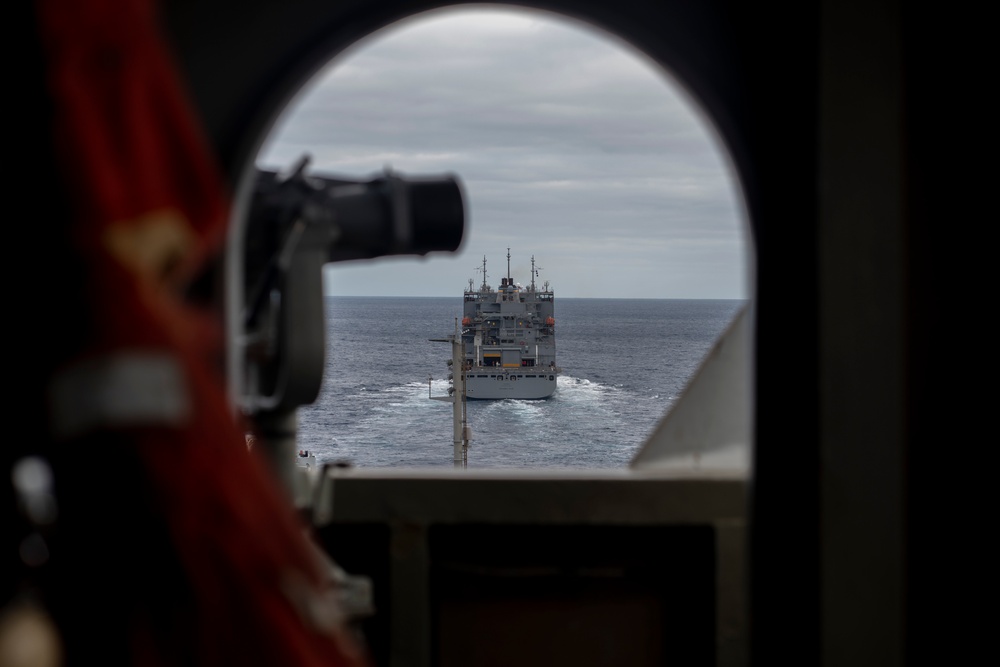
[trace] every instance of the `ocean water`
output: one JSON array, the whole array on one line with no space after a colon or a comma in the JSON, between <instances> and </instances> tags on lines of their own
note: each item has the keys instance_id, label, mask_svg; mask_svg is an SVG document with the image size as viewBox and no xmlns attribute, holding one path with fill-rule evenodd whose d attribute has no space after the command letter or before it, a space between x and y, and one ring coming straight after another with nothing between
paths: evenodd
<instances>
[{"instance_id":1,"label":"ocean water","mask_svg":"<svg viewBox=\"0 0 1000 667\"><path fill-rule=\"evenodd\" d=\"M562 369L554 396L545 400L468 401L467 419L472 435L467 461L468 468L624 468L680 394L712 346L745 302L738 300L624 299L559 298L555 302L557 363ZM315 454L319 462L347 462L358 467L453 467L452 404L428 398L447 394L451 344L429 340L454 334L456 317L461 317L462 296L452 297L326 297L327 358L321 394L314 404L300 408L298 446Z\"/></svg>"}]
</instances>

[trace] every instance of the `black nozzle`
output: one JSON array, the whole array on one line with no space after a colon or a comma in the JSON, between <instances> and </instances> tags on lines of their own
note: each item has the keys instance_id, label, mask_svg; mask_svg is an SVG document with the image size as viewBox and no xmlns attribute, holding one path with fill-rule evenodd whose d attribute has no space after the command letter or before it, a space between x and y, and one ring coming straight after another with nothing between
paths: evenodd
<instances>
[{"instance_id":1,"label":"black nozzle","mask_svg":"<svg viewBox=\"0 0 1000 667\"><path fill-rule=\"evenodd\" d=\"M454 251L460 246L464 230L465 210L462 189L457 179L450 175L407 178L392 173L363 183L347 183L312 176L317 183L324 183L327 200L335 213L333 220L336 238L330 245L329 258L331 262L392 255L422 255L436 251Z\"/></svg>"},{"instance_id":2,"label":"black nozzle","mask_svg":"<svg viewBox=\"0 0 1000 667\"><path fill-rule=\"evenodd\" d=\"M457 250L463 237L465 216L463 193L459 182L453 176L444 178L415 180L410 182L411 206L414 233L413 246L421 255L431 251L446 251L451 252Z\"/></svg>"}]
</instances>

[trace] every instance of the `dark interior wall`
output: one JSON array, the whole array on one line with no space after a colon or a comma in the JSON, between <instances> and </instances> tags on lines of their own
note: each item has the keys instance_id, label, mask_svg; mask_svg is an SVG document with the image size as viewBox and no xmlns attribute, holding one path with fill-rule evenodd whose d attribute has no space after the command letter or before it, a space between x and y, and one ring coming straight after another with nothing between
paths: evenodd
<instances>
[{"instance_id":1,"label":"dark interior wall","mask_svg":"<svg viewBox=\"0 0 1000 667\"><path fill-rule=\"evenodd\" d=\"M511 523L447 523L425 525L419 532L420 548L426 550L428 600L423 619L410 618L408 625L427 622L429 665L448 666L532 665L653 666L676 663L704 667L729 663L716 659L716 535L711 525L540 525ZM399 531L408 530L401 522L333 523L323 528L321 538L338 564L350 573L371 578L376 613L358 624L377 666L394 665L393 647L403 644L393 633L393 587L419 586L418 582L393 580L393 559L399 558Z\"/></svg>"}]
</instances>

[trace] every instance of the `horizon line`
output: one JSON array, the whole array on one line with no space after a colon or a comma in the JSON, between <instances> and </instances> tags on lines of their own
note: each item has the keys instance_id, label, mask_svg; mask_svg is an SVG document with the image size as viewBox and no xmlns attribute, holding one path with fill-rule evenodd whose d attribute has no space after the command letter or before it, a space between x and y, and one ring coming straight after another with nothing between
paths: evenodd
<instances>
[{"instance_id":1,"label":"horizon line","mask_svg":"<svg viewBox=\"0 0 1000 667\"><path fill-rule=\"evenodd\" d=\"M560 296L559 299L626 299L649 300L719 300L746 301L751 300L747 297L699 297L695 296L681 297L674 296L668 297L617 296ZM354 298L462 298L462 294L456 295L389 295L381 294L377 295L363 294L332 294L324 293L324 298L331 297Z\"/></svg>"}]
</instances>

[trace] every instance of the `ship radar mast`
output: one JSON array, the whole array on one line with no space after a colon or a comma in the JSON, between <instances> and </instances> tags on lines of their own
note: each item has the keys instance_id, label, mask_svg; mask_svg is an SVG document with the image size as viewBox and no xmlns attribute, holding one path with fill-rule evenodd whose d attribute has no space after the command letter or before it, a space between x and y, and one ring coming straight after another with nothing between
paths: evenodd
<instances>
[{"instance_id":1,"label":"ship radar mast","mask_svg":"<svg viewBox=\"0 0 1000 667\"><path fill-rule=\"evenodd\" d=\"M487 275L486 266L487 260L484 254L482 267L481 269L477 268L476 270L482 272L483 281L481 287L481 291L489 291L489 286L487 282Z\"/></svg>"},{"instance_id":2,"label":"ship radar mast","mask_svg":"<svg viewBox=\"0 0 1000 667\"><path fill-rule=\"evenodd\" d=\"M507 285L513 285L511 278L510 271L510 261L511 257L510 253L510 249L508 246L507 251Z\"/></svg>"},{"instance_id":3,"label":"ship radar mast","mask_svg":"<svg viewBox=\"0 0 1000 667\"><path fill-rule=\"evenodd\" d=\"M531 290L533 293L536 289L535 283L535 279L542 267L535 268L535 259L533 255L531 258L531 263L532 267L531 272Z\"/></svg>"}]
</instances>

